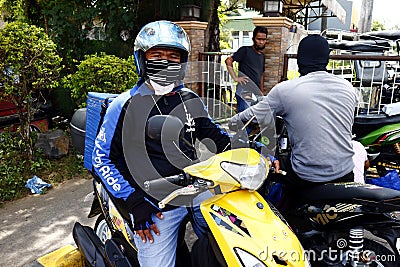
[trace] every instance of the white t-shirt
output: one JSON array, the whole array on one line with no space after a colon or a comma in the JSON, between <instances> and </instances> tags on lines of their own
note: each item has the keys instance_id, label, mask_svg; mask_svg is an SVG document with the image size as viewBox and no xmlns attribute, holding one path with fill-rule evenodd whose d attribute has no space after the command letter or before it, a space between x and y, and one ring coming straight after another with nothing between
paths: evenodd
<instances>
[{"instance_id":1,"label":"white t-shirt","mask_svg":"<svg viewBox=\"0 0 400 267\"><path fill-rule=\"evenodd\" d=\"M368 160L367 153L364 147L360 142L352 140L353 148L354 151L353 160L355 166L353 170L354 174L354 182L360 183L364 184L365 183L364 179L365 163Z\"/></svg>"}]
</instances>

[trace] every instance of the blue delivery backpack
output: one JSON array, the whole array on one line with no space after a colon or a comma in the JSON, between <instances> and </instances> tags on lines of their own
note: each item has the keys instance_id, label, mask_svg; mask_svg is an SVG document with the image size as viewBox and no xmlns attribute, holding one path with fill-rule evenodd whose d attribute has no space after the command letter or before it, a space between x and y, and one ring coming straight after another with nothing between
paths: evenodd
<instances>
[{"instance_id":1,"label":"blue delivery backpack","mask_svg":"<svg viewBox=\"0 0 400 267\"><path fill-rule=\"evenodd\" d=\"M89 92L87 101L86 122L85 142L84 157L84 167L92 172L92 154L94 147L94 143L105 113L108 106L119 94L102 93L94 92Z\"/></svg>"}]
</instances>

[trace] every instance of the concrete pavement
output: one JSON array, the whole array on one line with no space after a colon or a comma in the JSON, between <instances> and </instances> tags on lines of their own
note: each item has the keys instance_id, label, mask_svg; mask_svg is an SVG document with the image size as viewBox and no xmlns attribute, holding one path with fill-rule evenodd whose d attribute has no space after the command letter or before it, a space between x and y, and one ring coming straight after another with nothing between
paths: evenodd
<instances>
[{"instance_id":1,"label":"concrete pavement","mask_svg":"<svg viewBox=\"0 0 400 267\"><path fill-rule=\"evenodd\" d=\"M72 229L75 222L78 221L84 225L94 226L95 218L88 219L86 215L90 212L91 201L84 202L86 195L92 192L92 179L73 179L60 184L49 190L43 195L31 195L19 200L7 203L0 208L0 266L23 266L36 260L37 258L69 244L73 244Z\"/></svg>"},{"instance_id":2,"label":"concrete pavement","mask_svg":"<svg viewBox=\"0 0 400 267\"><path fill-rule=\"evenodd\" d=\"M75 244L72 235L73 224L78 221L83 225L94 227L96 218L89 219L87 216L90 210L92 198L86 198L87 195L93 192L92 185L92 180L89 175L87 179L73 179L60 184L49 190L43 195L31 195L19 200L7 203L0 209L0 266L27 267L41 266L35 261L40 257L66 246ZM185 238L190 249L194 242L197 239L189 222Z\"/></svg>"}]
</instances>

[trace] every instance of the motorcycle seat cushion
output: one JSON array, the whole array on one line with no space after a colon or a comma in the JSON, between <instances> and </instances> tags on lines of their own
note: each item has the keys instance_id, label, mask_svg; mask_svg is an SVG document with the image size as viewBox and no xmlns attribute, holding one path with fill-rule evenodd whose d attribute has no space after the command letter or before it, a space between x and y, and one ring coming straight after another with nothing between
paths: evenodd
<instances>
[{"instance_id":1,"label":"motorcycle seat cushion","mask_svg":"<svg viewBox=\"0 0 400 267\"><path fill-rule=\"evenodd\" d=\"M400 191L395 190L387 188L380 187L373 185L366 184L366 185L354 183L330 183L326 184L315 186L308 189L304 190L300 193L302 198L310 200L343 200L360 199L376 201L381 201L393 199L400 198Z\"/></svg>"},{"instance_id":2,"label":"motorcycle seat cushion","mask_svg":"<svg viewBox=\"0 0 400 267\"><path fill-rule=\"evenodd\" d=\"M400 115L392 116L388 116L383 113L379 114L369 115L359 115L355 117L355 119L353 127L353 134L357 135L355 139L363 137L369 133L382 127L386 125L391 124L399 123L400 121Z\"/></svg>"}]
</instances>

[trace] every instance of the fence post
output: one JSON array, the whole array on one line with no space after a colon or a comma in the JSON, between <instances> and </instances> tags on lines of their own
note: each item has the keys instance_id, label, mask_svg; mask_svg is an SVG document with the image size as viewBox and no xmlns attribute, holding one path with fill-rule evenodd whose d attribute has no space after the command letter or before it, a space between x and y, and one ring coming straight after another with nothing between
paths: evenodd
<instances>
[{"instance_id":1,"label":"fence post","mask_svg":"<svg viewBox=\"0 0 400 267\"><path fill-rule=\"evenodd\" d=\"M192 52L189 56L189 62L197 62L199 58L199 53L204 52L205 32L208 24L207 22L193 21L176 21L175 23L182 27L188 35L191 43ZM199 90L200 86L196 80L198 80L198 69L193 64L189 64L190 67L188 68L185 80L186 87L190 88L195 92L199 94ZM197 82L190 82L195 81Z\"/></svg>"}]
</instances>

